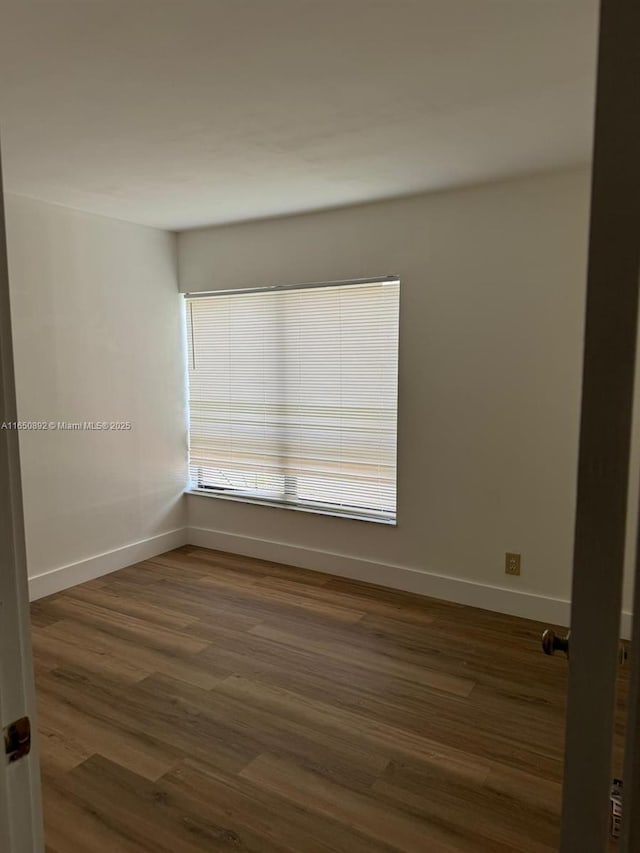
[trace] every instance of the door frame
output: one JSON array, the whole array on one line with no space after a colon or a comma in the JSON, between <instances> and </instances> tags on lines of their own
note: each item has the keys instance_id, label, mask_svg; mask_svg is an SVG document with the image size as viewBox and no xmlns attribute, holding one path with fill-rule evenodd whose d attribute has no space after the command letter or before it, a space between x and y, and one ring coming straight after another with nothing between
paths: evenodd
<instances>
[{"instance_id":1,"label":"door frame","mask_svg":"<svg viewBox=\"0 0 640 853\"><path fill-rule=\"evenodd\" d=\"M0 748L0 849L15 853L41 853L44 849L39 762L29 612L29 602L18 437L16 429L0 429L0 729L25 715L30 718L32 730L31 754L10 765ZM0 151L0 425L17 421L11 325L4 200Z\"/></svg>"}]
</instances>

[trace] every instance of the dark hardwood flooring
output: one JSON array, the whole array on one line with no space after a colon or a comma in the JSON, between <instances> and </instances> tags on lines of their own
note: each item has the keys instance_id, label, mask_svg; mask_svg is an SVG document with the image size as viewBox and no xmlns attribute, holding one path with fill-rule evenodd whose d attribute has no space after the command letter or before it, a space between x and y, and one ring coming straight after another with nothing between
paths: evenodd
<instances>
[{"instance_id":1,"label":"dark hardwood flooring","mask_svg":"<svg viewBox=\"0 0 640 853\"><path fill-rule=\"evenodd\" d=\"M541 624L265 562L187 546L32 604L47 853L198 853L218 851L269 853L379 853L550 851L557 849L561 790L566 668L564 658L546 658L540 650Z\"/></svg>"}]
</instances>

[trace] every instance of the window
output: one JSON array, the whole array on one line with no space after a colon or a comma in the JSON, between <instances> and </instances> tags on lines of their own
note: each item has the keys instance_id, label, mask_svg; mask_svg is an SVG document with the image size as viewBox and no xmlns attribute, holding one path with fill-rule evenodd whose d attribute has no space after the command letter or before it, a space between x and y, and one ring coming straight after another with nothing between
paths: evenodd
<instances>
[{"instance_id":1,"label":"window","mask_svg":"<svg viewBox=\"0 0 640 853\"><path fill-rule=\"evenodd\" d=\"M395 523L399 281L388 279L187 295L187 326L190 392L190 488L210 493Z\"/></svg>"}]
</instances>

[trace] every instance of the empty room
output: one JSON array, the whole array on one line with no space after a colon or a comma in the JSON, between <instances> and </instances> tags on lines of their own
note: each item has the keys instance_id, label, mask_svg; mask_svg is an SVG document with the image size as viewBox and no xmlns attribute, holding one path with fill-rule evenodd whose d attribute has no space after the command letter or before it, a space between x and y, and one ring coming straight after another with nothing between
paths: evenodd
<instances>
[{"instance_id":1,"label":"empty room","mask_svg":"<svg viewBox=\"0 0 640 853\"><path fill-rule=\"evenodd\" d=\"M640 655L640 627L633 622L640 453L640 391L636 368L640 250L640 10L629 0L19 0L0 0L0 484L0 715L5 755L0 763L0 853L522 853L640 851Z\"/></svg>"}]
</instances>

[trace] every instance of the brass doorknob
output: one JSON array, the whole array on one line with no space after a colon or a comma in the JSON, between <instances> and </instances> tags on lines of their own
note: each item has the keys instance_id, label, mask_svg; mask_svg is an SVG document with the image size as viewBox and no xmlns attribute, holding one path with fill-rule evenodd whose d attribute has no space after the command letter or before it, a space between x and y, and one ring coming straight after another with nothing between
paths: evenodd
<instances>
[{"instance_id":1,"label":"brass doorknob","mask_svg":"<svg viewBox=\"0 0 640 853\"><path fill-rule=\"evenodd\" d=\"M553 629L547 628L542 635L542 648L545 654L552 655L557 651L564 652L568 658L569 656L570 637L571 631L567 632L566 637L558 636ZM620 640L618 650L618 662L621 666L625 665L628 659L628 646L626 642Z\"/></svg>"},{"instance_id":2,"label":"brass doorknob","mask_svg":"<svg viewBox=\"0 0 640 853\"><path fill-rule=\"evenodd\" d=\"M563 637L557 635L553 629L547 628L542 635L542 648L545 654L552 655L557 651L564 652L568 658L569 656L570 631Z\"/></svg>"}]
</instances>

